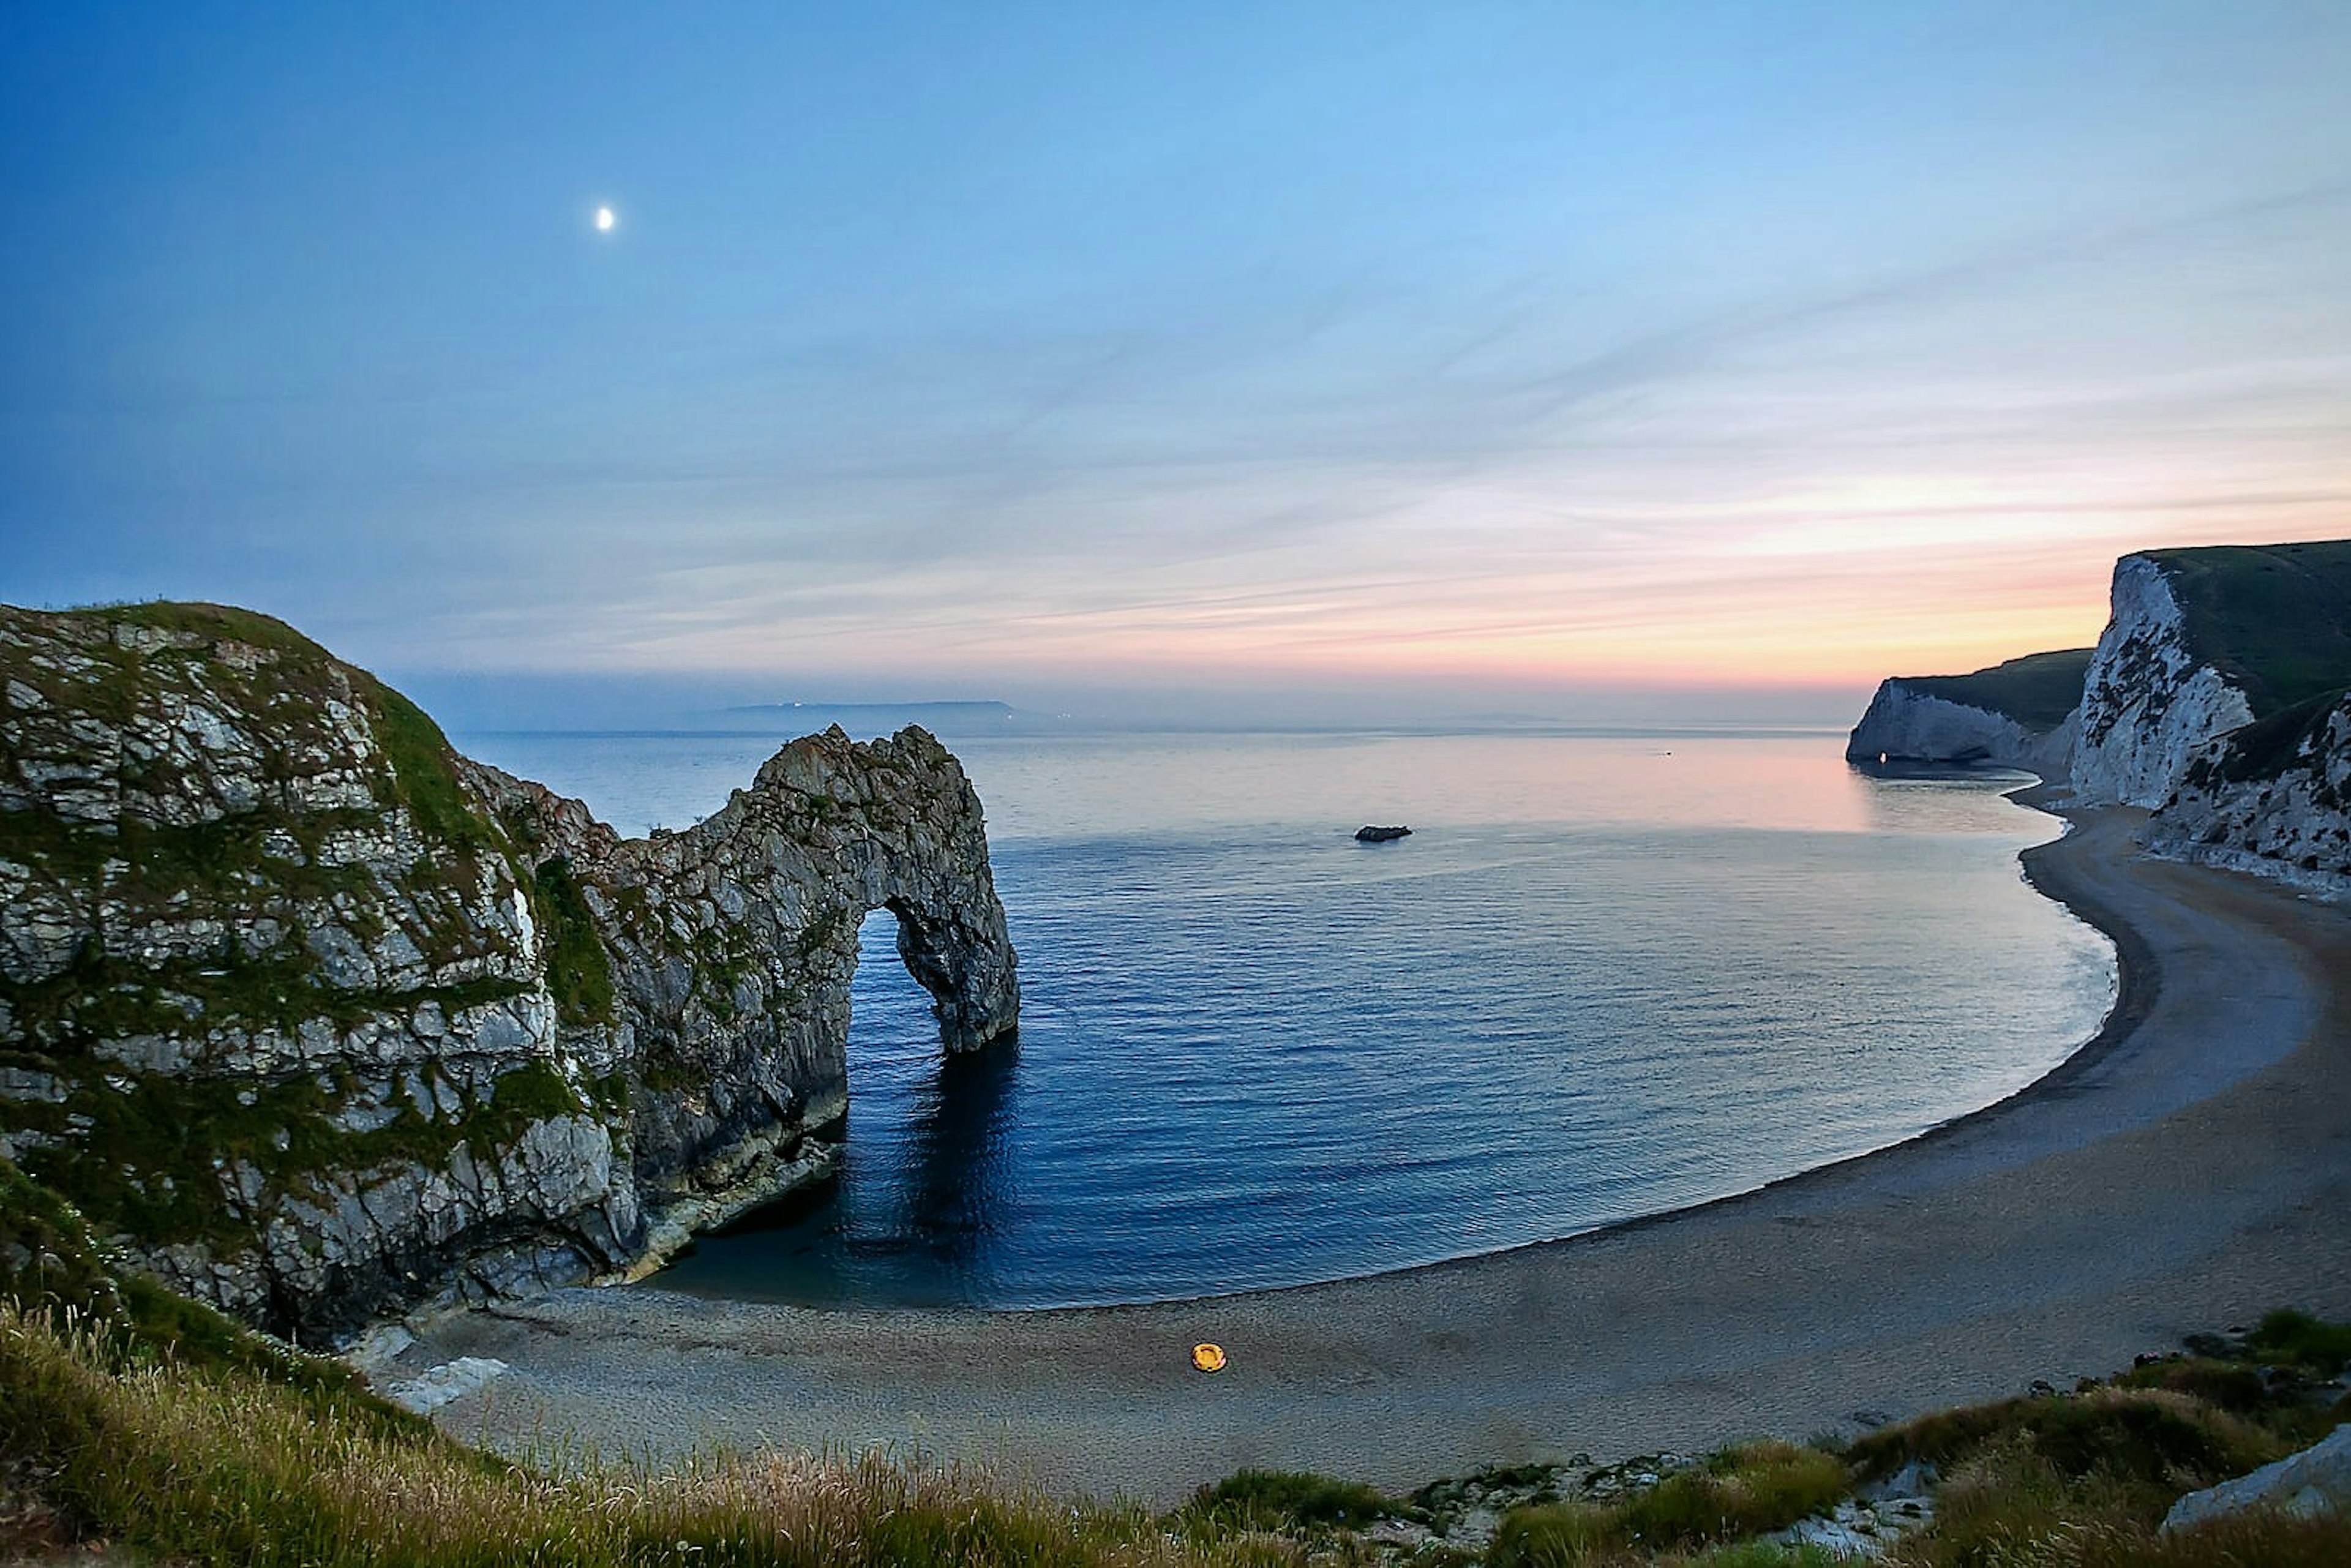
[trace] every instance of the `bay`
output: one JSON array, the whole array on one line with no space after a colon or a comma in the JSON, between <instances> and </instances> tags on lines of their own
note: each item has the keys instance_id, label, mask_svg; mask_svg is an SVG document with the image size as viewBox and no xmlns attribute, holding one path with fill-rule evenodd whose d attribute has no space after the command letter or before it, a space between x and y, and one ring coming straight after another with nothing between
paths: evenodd
<instances>
[{"instance_id":1,"label":"bay","mask_svg":"<svg viewBox=\"0 0 2351 1568\"><path fill-rule=\"evenodd\" d=\"M987 804L997 877L1019 957L1024 1002L1018 1042L942 1061L925 998L896 961L891 915L869 918L852 998L848 1140L839 1180L702 1242L654 1282L714 1296L822 1304L953 1304L1009 1309L1195 1296L1353 1276L1542 1240L1726 1195L1907 1137L2031 1083L2095 1032L2115 993L2110 945L2023 883L2015 856L2061 826L2003 798L2021 779L1873 779L1842 762L1842 735L1350 734L1062 734L950 737ZM776 736L486 735L460 737L471 753L580 797L625 833L686 824L717 807L779 743ZM1366 822L1410 824L1412 837L1375 847L1351 838Z\"/></svg>"}]
</instances>

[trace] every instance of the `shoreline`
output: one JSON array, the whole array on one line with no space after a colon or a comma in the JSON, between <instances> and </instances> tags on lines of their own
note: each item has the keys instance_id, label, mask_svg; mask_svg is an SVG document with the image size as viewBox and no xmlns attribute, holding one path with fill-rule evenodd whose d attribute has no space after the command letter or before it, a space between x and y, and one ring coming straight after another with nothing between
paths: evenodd
<instances>
[{"instance_id":1,"label":"shoreline","mask_svg":"<svg viewBox=\"0 0 2351 1568\"><path fill-rule=\"evenodd\" d=\"M508 1448L569 1437L601 1452L666 1457L709 1443L859 1449L878 1444L991 1469L1056 1490L1169 1500L1247 1464L1319 1469L1394 1488L1489 1464L1835 1430L2126 1364L2132 1354L2282 1304L2351 1311L2351 1229L2335 1219L2351 1193L2351 1106L2326 1092L2346 1052L2351 918L2234 873L2144 858L2131 845L2137 812L2066 812L2073 831L2021 856L2028 881L2105 935L2117 951L2117 999L2096 1034L2032 1085L1909 1139L1723 1198L1509 1250L1322 1284L1176 1301L1043 1311L812 1309L707 1301L653 1290L573 1290L431 1323L396 1376L465 1355L495 1357L513 1370L438 1413L454 1434ZM1223 1342L1235 1358L1226 1373L1204 1378L1182 1361L1196 1339Z\"/></svg>"}]
</instances>

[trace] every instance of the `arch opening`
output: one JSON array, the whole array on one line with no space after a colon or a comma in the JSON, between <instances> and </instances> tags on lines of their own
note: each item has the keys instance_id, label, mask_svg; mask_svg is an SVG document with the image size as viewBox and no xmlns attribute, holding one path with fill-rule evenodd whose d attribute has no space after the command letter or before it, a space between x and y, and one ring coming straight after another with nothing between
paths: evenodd
<instances>
[{"instance_id":1,"label":"arch opening","mask_svg":"<svg viewBox=\"0 0 2351 1568\"><path fill-rule=\"evenodd\" d=\"M989 1242L1008 1201L1005 1146L1010 1131L1015 1051L1008 1038L980 1051L943 1050L936 985L946 963L918 915L885 903L866 915L857 928L857 957L850 977L845 1051L847 1112L831 1134L840 1141L839 1167L821 1186L790 1193L700 1239L663 1277L671 1287L726 1298L835 1307L884 1300L945 1307L985 1299Z\"/></svg>"},{"instance_id":2,"label":"arch opening","mask_svg":"<svg viewBox=\"0 0 2351 1568\"><path fill-rule=\"evenodd\" d=\"M970 1268L1001 1197L1001 1147L1009 1128L1015 1041L1005 1036L982 1051L942 1050L939 1021L952 973L938 934L901 901L892 900L868 915L860 928L859 964L852 978L847 1064L850 1105L838 1192L841 1220L852 1246L904 1249L952 1273Z\"/></svg>"}]
</instances>

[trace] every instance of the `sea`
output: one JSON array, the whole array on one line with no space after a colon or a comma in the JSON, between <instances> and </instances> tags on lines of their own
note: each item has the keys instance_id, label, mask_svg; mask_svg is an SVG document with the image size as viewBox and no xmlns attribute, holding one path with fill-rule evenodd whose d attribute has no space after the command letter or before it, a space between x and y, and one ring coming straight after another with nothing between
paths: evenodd
<instances>
[{"instance_id":1,"label":"sea","mask_svg":"<svg viewBox=\"0 0 2351 1568\"><path fill-rule=\"evenodd\" d=\"M2105 939L2023 882L2016 856L2063 826L2005 798L2023 778L1905 779L1867 777L1842 760L1842 733L1046 733L948 737L981 795L1024 996L1017 1040L946 1059L925 996L896 958L893 915L869 917L853 988L845 1154L838 1177L706 1238L650 1283L712 1297L831 1306L950 1305L1009 1310L1194 1297L1360 1276L1547 1240L1719 1197L1897 1142L2001 1099L2046 1073L2093 1035L2116 998L2116 962ZM578 797L626 834L685 825L716 810L781 742L778 734L502 734L458 736L466 751ZM1409 825L1411 836L1383 845L1354 841L1364 824Z\"/></svg>"}]
</instances>

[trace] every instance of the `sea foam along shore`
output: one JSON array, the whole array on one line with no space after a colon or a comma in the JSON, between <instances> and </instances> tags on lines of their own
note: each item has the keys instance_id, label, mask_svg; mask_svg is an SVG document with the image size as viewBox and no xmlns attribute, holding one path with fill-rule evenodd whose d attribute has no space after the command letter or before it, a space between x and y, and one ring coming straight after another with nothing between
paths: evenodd
<instances>
[{"instance_id":1,"label":"sea foam along shore","mask_svg":"<svg viewBox=\"0 0 2351 1568\"><path fill-rule=\"evenodd\" d=\"M1042 1312L832 1312L701 1301L647 1289L569 1291L433 1323L392 1375L473 1354L511 1369L439 1412L450 1431L502 1447L574 1441L604 1452L670 1452L706 1443L852 1449L887 1444L943 1459L977 1458L1061 1492L1175 1501L1200 1482L1252 1464L1311 1468L1395 1489L1488 1463L1671 1447L1687 1452L1762 1433L1803 1437L2104 1371L2198 1329L2247 1321L2278 1301L2351 1316L2351 915L2237 874L2152 860L2135 850L2137 811L2075 812L2073 832L2025 856L2032 881L2116 938L2124 993L2101 1036L2031 1089L1910 1142L1732 1198L1577 1238L1365 1280L1186 1302ZM1226 1346L1231 1364L1212 1377L1190 1369L1188 1346L1205 1339Z\"/></svg>"}]
</instances>

